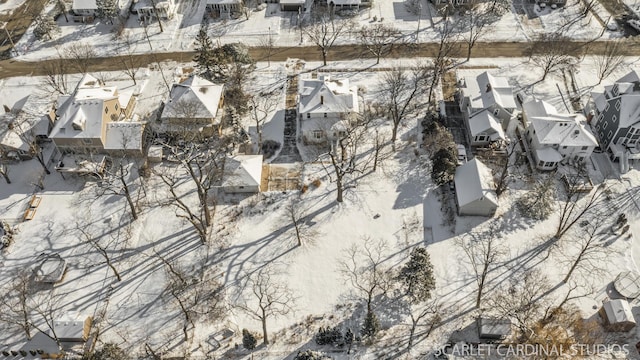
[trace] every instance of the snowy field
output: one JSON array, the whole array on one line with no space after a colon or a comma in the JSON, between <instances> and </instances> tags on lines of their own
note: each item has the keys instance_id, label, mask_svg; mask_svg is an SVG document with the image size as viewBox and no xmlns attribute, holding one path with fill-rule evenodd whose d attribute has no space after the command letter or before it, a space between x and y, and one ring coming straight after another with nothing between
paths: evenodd
<instances>
[{"instance_id":1,"label":"snowy field","mask_svg":"<svg viewBox=\"0 0 640 360\"><path fill-rule=\"evenodd\" d=\"M362 246L365 237L385 242L383 266L387 269L399 269L415 245L426 245L434 265L437 285L435 296L444 308L445 323L405 358L415 358L442 345L454 330L466 327L480 312L474 308L476 284L469 262L457 242L463 237L488 231L490 219L472 217L456 218L455 224L445 224L440 209L452 204L442 204L431 182L427 162L416 151L416 118L408 119L401 128L397 151L374 173L352 182L341 205L335 202L335 187L319 162L304 164L301 183L310 185L306 192L270 192L244 199L224 197L218 200L210 243L202 245L189 223L175 216L175 208L166 204L168 190L156 175L141 179L134 163L130 178L140 210L139 218L131 222L124 197L113 195L98 196L96 183L72 178L64 179L55 171L45 176L36 160L10 166L11 185L0 183L0 217L16 225L15 242L1 258L3 273L0 282L5 285L18 270L32 268L39 253L56 252L69 262L64 281L45 291L56 301L55 315L73 311L97 318L102 342L115 342L133 354L143 353L145 345L165 354L249 359L247 351L234 349L233 343L241 343L240 329L245 328L260 333L260 323L234 305L250 296L239 286L254 272L272 263L279 279L288 284L296 298L289 314L267 321L273 344L255 351L254 359L292 359L298 349L317 348L312 337L320 326L341 325L358 330L363 318L362 302L338 270L350 245ZM557 304L568 290L560 281L567 271L563 256L571 252L551 249L547 258L536 251L553 233L557 216L541 222L523 218L514 206L515 200L533 188L525 169L521 168L510 188L502 197L495 217L502 228L499 244L505 249L489 279L488 293L531 266L542 271L554 288L545 300ZM585 288L595 289L577 302L584 318L593 317L597 306L608 295L607 286L623 269L638 271L636 265L640 260L640 218L639 199L640 171L633 169L619 179L606 180L611 187L610 200L617 212L627 213L635 238L614 240L602 271L581 276ZM224 284L228 308L225 320L203 319L196 324L195 336L186 344L182 342L183 315L167 292L168 262L183 269L193 269L203 265ZM543 75L524 59L472 59L458 75L470 75L487 69L494 75L507 77L516 90L563 108L557 85L565 92L563 77L554 74L533 86ZM359 346L351 357L343 353L330 354L337 359L378 359L391 357L407 338L407 304L393 304L378 298L375 306L385 330L376 346ZM136 111L142 119L149 119L169 91L157 71L141 71L136 86L121 72L99 74L109 85L116 84L123 89L134 87L139 101ZM347 78L360 88L365 103L375 102L379 74L369 61L335 62L325 69L335 78ZM0 97L9 106L41 87L39 78L9 78L0 83ZM314 235L299 248L286 213L286 205L294 200L306 213ZM285 65L258 63L251 91L262 91L284 81ZM154 172L176 172L181 180L177 188L187 202L198 203L189 179L172 164L153 165ZM99 253L86 242L80 229L109 245L111 257L123 280L118 281ZM595 86L593 60L587 57L576 73L580 91L586 94ZM282 101L265 126L264 138L282 141ZM19 220L34 192L42 198L34 219L24 223ZM21 342L23 333L5 328L0 333L0 343L12 347ZM237 334L216 350L212 336L224 328L232 328ZM609 81L625 74L637 59L629 58L626 66L610 76ZM172 80L178 64L161 64L167 76ZM610 339L635 344L640 338L640 333L632 333L625 339ZM319 68L321 63L306 63L303 72ZM410 66L414 60L399 60L392 63ZM391 62L383 61L378 67L390 66ZM71 75L70 85L79 78Z\"/></svg>"},{"instance_id":2,"label":"snowy field","mask_svg":"<svg viewBox=\"0 0 640 360\"><path fill-rule=\"evenodd\" d=\"M114 25L98 20L91 24L66 22L63 16L58 17L59 32L52 40L40 41L35 39L30 29L16 45L16 56L22 60L32 61L59 56L67 44L82 42L92 45L97 56L109 56L128 53L171 52L194 50L194 40L203 19L207 19L209 34L214 41L221 43L239 42L252 46L259 45L265 35L271 34L279 47L295 46L301 43L297 12L281 12L277 4L269 4L265 9L253 12L248 20L244 18L224 20L205 18L205 1L182 3L175 18L164 22L162 31L157 23L152 23L145 29L132 13L128 19L122 35L117 37ZM619 37L620 33L604 31L602 25L589 13L584 17L580 16L582 3L574 0L559 9L542 9L526 1L512 4L512 9L501 16L491 20L484 28L480 41L525 41L541 33L559 32L577 39L587 39ZM398 27L408 41L416 41L416 33L420 42L436 42L445 22L432 5L424 1L423 12L420 17L408 13L402 2L381 1L369 9L363 9L352 19L358 28L380 22ZM466 19L455 14L448 17L448 27L454 27L462 39L468 37ZM345 44L358 42L356 34L339 39L338 43ZM53 2L43 12L51 12L54 6ZM312 45L305 36L302 45Z\"/></svg>"}]
</instances>

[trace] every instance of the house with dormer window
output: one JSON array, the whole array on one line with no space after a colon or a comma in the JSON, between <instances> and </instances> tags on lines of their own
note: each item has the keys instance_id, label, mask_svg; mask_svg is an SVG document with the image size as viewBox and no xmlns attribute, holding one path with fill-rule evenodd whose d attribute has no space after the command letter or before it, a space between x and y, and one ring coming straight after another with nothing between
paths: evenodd
<instances>
[{"instance_id":1,"label":"house with dormer window","mask_svg":"<svg viewBox=\"0 0 640 360\"><path fill-rule=\"evenodd\" d=\"M89 74L85 74L72 94L60 96L55 107L55 114L51 131L49 137L61 153L79 152L100 153L123 150L129 152L142 153L142 135L144 128L144 123L125 121L132 112L135 102L132 92L119 93L116 86L106 86Z\"/></svg>"},{"instance_id":2,"label":"house with dormer window","mask_svg":"<svg viewBox=\"0 0 640 360\"><path fill-rule=\"evenodd\" d=\"M466 76L459 80L459 92L460 108L464 117L470 143L472 147L486 146L506 140L504 131L507 129L516 109L516 104L512 89L508 82L507 78L493 76L486 71L476 76Z\"/></svg>"},{"instance_id":3,"label":"house with dormer window","mask_svg":"<svg viewBox=\"0 0 640 360\"><path fill-rule=\"evenodd\" d=\"M587 124L586 119L582 114L559 113L554 106L542 100L534 100L522 104L523 121L526 126L525 136L526 140L526 147L537 169L542 170L552 170L557 168L560 163L585 163L593 151L599 144Z\"/></svg>"},{"instance_id":4,"label":"house with dormer window","mask_svg":"<svg viewBox=\"0 0 640 360\"><path fill-rule=\"evenodd\" d=\"M605 86L599 91L592 91L591 96L591 125L600 143L601 148L609 152L613 160L622 160L623 166L627 159L640 159L640 149L639 145L640 135L640 75L634 70L617 80L614 84Z\"/></svg>"},{"instance_id":5,"label":"house with dormer window","mask_svg":"<svg viewBox=\"0 0 640 360\"><path fill-rule=\"evenodd\" d=\"M304 144L314 143L319 144L340 136L340 132L345 130L343 120L347 120L351 115L359 113L357 86L350 86L348 79L333 79L328 75L321 75L316 79L301 79L299 84L298 105L298 133L302 135Z\"/></svg>"}]
</instances>

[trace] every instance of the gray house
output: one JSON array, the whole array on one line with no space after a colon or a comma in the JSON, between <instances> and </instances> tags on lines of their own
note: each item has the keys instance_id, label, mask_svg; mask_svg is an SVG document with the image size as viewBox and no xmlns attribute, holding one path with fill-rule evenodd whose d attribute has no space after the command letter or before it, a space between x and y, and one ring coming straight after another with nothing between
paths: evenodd
<instances>
[{"instance_id":1,"label":"gray house","mask_svg":"<svg viewBox=\"0 0 640 360\"><path fill-rule=\"evenodd\" d=\"M486 146L492 143L505 140L505 132L514 114L516 104L512 89L508 82L507 78L493 76L486 71L476 76L463 77L459 82L460 98L460 109L464 116L471 146Z\"/></svg>"},{"instance_id":2,"label":"gray house","mask_svg":"<svg viewBox=\"0 0 640 360\"><path fill-rule=\"evenodd\" d=\"M629 159L640 159L640 149L638 145L640 137L640 76L636 71L632 71L611 85L605 86L602 91L594 91L591 95L592 100L591 125L600 143L601 147L609 152L613 160L620 160L623 164Z\"/></svg>"},{"instance_id":3,"label":"gray house","mask_svg":"<svg viewBox=\"0 0 640 360\"><path fill-rule=\"evenodd\" d=\"M493 184L492 171L475 157L474 159L458 167L454 177L454 181L458 210L458 214L462 216L466 215L477 216L492 216L498 208L498 201Z\"/></svg>"}]
</instances>

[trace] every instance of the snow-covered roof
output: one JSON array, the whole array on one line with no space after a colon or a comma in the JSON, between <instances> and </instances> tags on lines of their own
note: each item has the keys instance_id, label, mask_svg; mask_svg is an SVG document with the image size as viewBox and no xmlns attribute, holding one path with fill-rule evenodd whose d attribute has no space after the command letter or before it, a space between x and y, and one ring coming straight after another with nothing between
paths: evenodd
<instances>
[{"instance_id":1,"label":"snow-covered roof","mask_svg":"<svg viewBox=\"0 0 640 360\"><path fill-rule=\"evenodd\" d=\"M560 162L563 158L562 154L561 154L556 150L551 147L544 147L539 149L535 149L537 159L541 161L550 162Z\"/></svg>"},{"instance_id":2,"label":"snow-covered roof","mask_svg":"<svg viewBox=\"0 0 640 360\"><path fill-rule=\"evenodd\" d=\"M495 118L489 110L485 109L485 110L475 114L469 118L469 125L471 136L474 137L479 134L488 132L489 129L494 131L491 135L491 141L495 141L500 139L505 140L505 135L499 120Z\"/></svg>"},{"instance_id":3,"label":"snow-covered roof","mask_svg":"<svg viewBox=\"0 0 640 360\"><path fill-rule=\"evenodd\" d=\"M35 356L31 356L29 352L32 351L36 351L40 350L44 353L52 355L55 354L60 354L62 351L54 338L44 332L38 331L31 339L20 348L20 350L28 352L26 358L39 359L43 357L38 354Z\"/></svg>"},{"instance_id":4,"label":"snow-covered roof","mask_svg":"<svg viewBox=\"0 0 640 360\"><path fill-rule=\"evenodd\" d=\"M75 312L71 312L53 320L53 327L57 338L62 340L71 341L73 340L80 341L84 340L86 336L86 331L85 326L85 322L88 318L88 316L82 316Z\"/></svg>"},{"instance_id":5,"label":"snow-covered roof","mask_svg":"<svg viewBox=\"0 0 640 360\"><path fill-rule=\"evenodd\" d=\"M609 324L623 323L627 322L636 323L633 315L629 304L627 300L619 299L615 299L604 303L603 305Z\"/></svg>"},{"instance_id":6,"label":"snow-covered roof","mask_svg":"<svg viewBox=\"0 0 640 360\"><path fill-rule=\"evenodd\" d=\"M118 99L117 87L113 86L110 87L102 86L96 78L88 74L85 74L71 96L62 96L56 112L58 118L49 136L51 138L97 138L101 137L103 114L105 105L105 101Z\"/></svg>"},{"instance_id":7,"label":"snow-covered roof","mask_svg":"<svg viewBox=\"0 0 640 360\"><path fill-rule=\"evenodd\" d=\"M212 118L216 117L219 105L223 92L223 85L215 84L194 74L183 82L178 84L174 84L169 95L162 113L161 118L192 118L197 119ZM221 119L217 119L218 124Z\"/></svg>"},{"instance_id":8,"label":"snow-covered roof","mask_svg":"<svg viewBox=\"0 0 640 360\"><path fill-rule=\"evenodd\" d=\"M472 109L484 109L493 106L495 103L505 109L516 109L516 104L512 89L508 82L508 78L494 76L485 71L477 76L464 78L464 86L462 86L463 95L469 98Z\"/></svg>"},{"instance_id":9,"label":"snow-covered roof","mask_svg":"<svg viewBox=\"0 0 640 360\"><path fill-rule=\"evenodd\" d=\"M111 122L106 125L106 138L104 146L104 150L142 150L142 140L145 123L141 122Z\"/></svg>"},{"instance_id":10,"label":"snow-covered roof","mask_svg":"<svg viewBox=\"0 0 640 360\"><path fill-rule=\"evenodd\" d=\"M640 122L640 77L637 71L633 70L619 79L613 84L598 87L598 90L591 91L591 97L595 105L599 112L603 112L611 99L615 99L620 101L619 124L618 128L624 128L629 127L636 123ZM617 85L617 94L613 89ZM610 106L615 106L613 101Z\"/></svg>"},{"instance_id":11,"label":"snow-covered roof","mask_svg":"<svg viewBox=\"0 0 640 360\"><path fill-rule=\"evenodd\" d=\"M498 205L497 197L492 185L493 182L491 170L475 157L474 159L458 167L455 174L454 178L457 200L458 198L458 205L462 207L475 201L484 198Z\"/></svg>"},{"instance_id":12,"label":"snow-covered roof","mask_svg":"<svg viewBox=\"0 0 640 360\"><path fill-rule=\"evenodd\" d=\"M564 114L558 113L557 109L552 105L542 100L533 100L522 104L523 111L526 115L528 122L528 126L535 130L534 135L540 144L578 147L579 146L591 146L596 147L598 143L595 137L587 125L585 117L581 114Z\"/></svg>"},{"instance_id":13,"label":"snow-covered roof","mask_svg":"<svg viewBox=\"0 0 640 360\"><path fill-rule=\"evenodd\" d=\"M89 10L98 8L96 0L73 0L72 9L76 10L81 9L87 9Z\"/></svg>"},{"instance_id":14,"label":"snow-covered roof","mask_svg":"<svg viewBox=\"0 0 640 360\"><path fill-rule=\"evenodd\" d=\"M207 5L214 5L233 4L237 4L241 3L241 0L207 0Z\"/></svg>"},{"instance_id":15,"label":"snow-covered roof","mask_svg":"<svg viewBox=\"0 0 640 360\"><path fill-rule=\"evenodd\" d=\"M361 0L328 0L328 4L333 3L336 5L344 6L347 5L359 5L361 2Z\"/></svg>"},{"instance_id":16,"label":"snow-covered roof","mask_svg":"<svg viewBox=\"0 0 640 360\"><path fill-rule=\"evenodd\" d=\"M299 113L338 113L359 112L359 109L356 86L349 87L349 79L332 80L329 75L318 76L318 79L304 79L300 80L299 95L299 103L298 107Z\"/></svg>"},{"instance_id":17,"label":"snow-covered roof","mask_svg":"<svg viewBox=\"0 0 640 360\"><path fill-rule=\"evenodd\" d=\"M12 109L12 113L7 113L0 115L0 145L9 148L17 150L28 151L33 140L37 136L48 136L49 117L45 114L52 104L47 100L33 95L29 95L20 107Z\"/></svg>"},{"instance_id":18,"label":"snow-covered roof","mask_svg":"<svg viewBox=\"0 0 640 360\"><path fill-rule=\"evenodd\" d=\"M224 175L222 183L222 187L251 186L261 186L262 168L263 155L237 155L226 159L225 164Z\"/></svg>"},{"instance_id":19,"label":"snow-covered roof","mask_svg":"<svg viewBox=\"0 0 640 360\"><path fill-rule=\"evenodd\" d=\"M289 5L304 5L306 1L304 0L280 0L279 2L280 4Z\"/></svg>"}]
</instances>

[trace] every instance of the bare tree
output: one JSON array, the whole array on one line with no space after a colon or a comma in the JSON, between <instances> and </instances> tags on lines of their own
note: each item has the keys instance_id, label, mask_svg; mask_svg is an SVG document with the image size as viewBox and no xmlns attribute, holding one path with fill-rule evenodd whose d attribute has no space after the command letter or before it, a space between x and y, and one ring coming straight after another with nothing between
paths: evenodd
<instances>
[{"instance_id":1,"label":"bare tree","mask_svg":"<svg viewBox=\"0 0 640 360\"><path fill-rule=\"evenodd\" d=\"M374 240L369 237L364 237L361 243L353 245L346 249L346 253L343 260L340 261L340 272L345 280L349 281L353 288L366 303L367 313L371 313L373 309L373 302L376 296L386 294L391 285L391 276L388 270L383 264L386 259L387 246L384 240Z\"/></svg>"},{"instance_id":2,"label":"bare tree","mask_svg":"<svg viewBox=\"0 0 640 360\"><path fill-rule=\"evenodd\" d=\"M544 33L537 36L530 42L525 54L534 65L541 69L543 73L542 77L538 82L544 81L549 74L558 70L566 66L574 64L582 51L580 45L578 45L571 39L562 34L554 33Z\"/></svg>"},{"instance_id":3,"label":"bare tree","mask_svg":"<svg viewBox=\"0 0 640 360\"><path fill-rule=\"evenodd\" d=\"M194 331L197 323L215 321L224 317L225 310L224 301L224 288L220 282L220 271L206 262L206 258L202 260L199 266L193 266L190 271L182 264L169 260L155 252L156 256L161 260L164 265L167 280L165 290L177 305L184 317L184 323L182 328L185 342L191 338L190 333Z\"/></svg>"},{"instance_id":4,"label":"bare tree","mask_svg":"<svg viewBox=\"0 0 640 360\"><path fill-rule=\"evenodd\" d=\"M69 22L66 5L64 1L65 0L56 0L56 5L58 9L63 15L67 23Z\"/></svg>"},{"instance_id":5,"label":"bare tree","mask_svg":"<svg viewBox=\"0 0 640 360\"><path fill-rule=\"evenodd\" d=\"M466 255L472 267L477 285L476 307L480 307L485 287L489 280L489 273L496 265L503 251L499 243L500 239L500 225L497 220L493 220L488 226L486 230L479 232L470 232L464 237L459 238L457 245L461 247Z\"/></svg>"},{"instance_id":6,"label":"bare tree","mask_svg":"<svg viewBox=\"0 0 640 360\"><path fill-rule=\"evenodd\" d=\"M33 326L32 322L30 298L33 291L31 272L27 269L19 269L14 273L10 273L10 282L3 287L0 297L0 321L23 331L28 339L31 339Z\"/></svg>"},{"instance_id":7,"label":"bare tree","mask_svg":"<svg viewBox=\"0 0 640 360\"><path fill-rule=\"evenodd\" d=\"M619 40L610 40L605 42L604 47L604 52L598 54L594 56L594 60L598 77L598 84L600 84L603 80L611 75L617 69L624 64L624 57L622 54L622 46Z\"/></svg>"},{"instance_id":8,"label":"bare tree","mask_svg":"<svg viewBox=\"0 0 640 360\"><path fill-rule=\"evenodd\" d=\"M120 273L116 268L117 256L114 256L113 253L119 251L119 245L125 241L123 236L120 239L118 235L124 235L117 232L115 236L105 234L97 235L97 230L91 225L92 221L90 213L89 214L85 213L84 218L90 221L76 222L72 231L77 234L78 234L85 244L89 245L89 246L103 257L107 266L112 272L119 283L122 279Z\"/></svg>"},{"instance_id":9,"label":"bare tree","mask_svg":"<svg viewBox=\"0 0 640 360\"><path fill-rule=\"evenodd\" d=\"M7 126L8 130L13 132L28 148L29 153L34 156L45 172L46 174L50 174L50 172L45 161L44 156L43 149L37 141L36 129L41 121L45 121L42 114L37 113L37 110L23 108L7 115L6 121L8 121Z\"/></svg>"},{"instance_id":10,"label":"bare tree","mask_svg":"<svg viewBox=\"0 0 640 360\"><path fill-rule=\"evenodd\" d=\"M279 273L275 267L269 264L248 275L246 282L243 287L243 291L249 291L249 298L240 299L237 306L244 311L250 316L260 321L262 325L264 344L269 344L267 328L267 321L272 318L285 315L294 310L295 297L292 291L287 284L278 278Z\"/></svg>"},{"instance_id":11,"label":"bare tree","mask_svg":"<svg viewBox=\"0 0 640 360\"><path fill-rule=\"evenodd\" d=\"M134 165L128 157L125 155L121 157L111 157L111 165L106 175L101 182L99 187L95 187L99 196L110 195L121 196L125 198L129 207L130 213L134 221L138 219L138 215L135 203L133 199L135 194L132 187L133 183L131 180L131 169Z\"/></svg>"},{"instance_id":12,"label":"bare tree","mask_svg":"<svg viewBox=\"0 0 640 360\"><path fill-rule=\"evenodd\" d=\"M45 14L41 14L36 17L34 21L33 35L39 40L49 40L53 39L54 35L60 31L59 27L52 17Z\"/></svg>"},{"instance_id":13,"label":"bare tree","mask_svg":"<svg viewBox=\"0 0 640 360\"><path fill-rule=\"evenodd\" d=\"M268 67L270 67L270 63L271 57L276 51L276 42L274 38L271 33L271 28L269 27L267 36L259 37L259 45L263 53L267 57L268 63Z\"/></svg>"},{"instance_id":14,"label":"bare tree","mask_svg":"<svg viewBox=\"0 0 640 360\"><path fill-rule=\"evenodd\" d=\"M387 72L382 75L382 79L379 85L380 96L383 104L388 108L388 116L392 122L392 132L391 141L394 152L398 129L403 120L414 110L420 98L424 94L431 72L429 68L423 64L418 64L415 68L410 71L397 68Z\"/></svg>"},{"instance_id":15,"label":"bare tree","mask_svg":"<svg viewBox=\"0 0 640 360\"><path fill-rule=\"evenodd\" d=\"M125 31L123 35L119 39L119 59L124 68L123 72L133 81L134 85L137 85L136 75L140 67L144 65L143 58L139 56L135 56L135 41L129 31Z\"/></svg>"},{"instance_id":16,"label":"bare tree","mask_svg":"<svg viewBox=\"0 0 640 360\"><path fill-rule=\"evenodd\" d=\"M92 45L88 43L84 42L74 42L63 49L63 54L72 68L80 73L84 74L88 73L89 69L94 58L98 57L97 56Z\"/></svg>"},{"instance_id":17,"label":"bare tree","mask_svg":"<svg viewBox=\"0 0 640 360\"><path fill-rule=\"evenodd\" d=\"M444 75L447 72L453 69L457 66L457 62L454 60L460 53L462 44L459 40L459 35L455 30L454 26L445 21L439 28L438 48L436 53L432 60L432 73L430 77L430 83L428 87L428 92L427 101L430 105L433 104L434 98L434 93L440 80Z\"/></svg>"},{"instance_id":18,"label":"bare tree","mask_svg":"<svg viewBox=\"0 0 640 360\"><path fill-rule=\"evenodd\" d=\"M554 238L558 240L577 223L593 210L608 192L607 185L603 183L591 190L583 198L584 190L584 180L587 175L583 166L577 169L577 173L573 174L567 174L563 177L565 181L565 189L564 198L559 200L559 219Z\"/></svg>"},{"instance_id":19,"label":"bare tree","mask_svg":"<svg viewBox=\"0 0 640 360\"><path fill-rule=\"evenodd\" d=\"M418 328L423 327L427 327L422 337L427 338L435 328L441 324L442 320L441 311L442 313L442 306L436 301L425 301L427 302L416 303L411 306L410 317L411 325L410 323L409 338L407 344L407 349L408 351L412 349Z\"/></svg>"},{"instance_id":20,"label":"bare tree","mask_svg":"<svg viewBox=\"0 0 640 360\"><path fill-rule=\"evenodd\" d=\"M467 46L467 56L466 61L469 62L472 52L472 50L475 46L478 40L486 34L488 28L487 27L491 12L485 12L484 6L476 6L469 10L463 18L463 22L466 23L466 30L469 34L464 39Z\"/></svg>"},{"instance_id":21,"label":"bare tree","mask_svg":"<svg viewBox=\"0 0 640 360\"><path fill-rule=\"evenodd\" d=\"M69 94L68 72L70 71L68 63L59 53L58 56L48 61L43 62L42 64L45 74L42 81L43 86L47 88L52 93L62 95Z\"/></svg>"},{"instance_id":22,"label":"bare tree","mask_svg":"<svg viewBox=\"0 0 640 360\"><path fill-rule=\"evenodd\" d=\"M512 276L498 288L488 300L488 308L491 314L497 316L508 317L515 319L519 332L519 341L524 342L528 341L534 334L533 329L538 320L542 318L544 312L548 307L548 301L545 297L551 287L546 277L540 272L536 270L528 270L520 276Z\"/></svg>"},{"instance_id":23,"label":"bare tree","mask_svg":"<svg viewBox=\"0 0 640 360\"><path fill-rule=\"evenodd\" d=\"M317 234L315 230L311 228L308 217L307 209L305 209L299 199L293 199L286 205L286 220L290 222L297 242L297 246L302 246L303 242L312 241Z\"/></svg>"},{"instance_id":24,"label":"bare tree","mask_svg":"<svg viewBox=\"0 0 640 360\"><path fill-rule=\"evenodd\" d=\"M512 142L506 146L506 154L500 159L502 163L497 177L496 188L496 195L499 197L507 188L510 177L510 171L513 164L515 160L515 151L519 145L515 142Z\"/></svg>"},{"instance_id":25,"label":"bare tree","mask_svg":"<svg viewBox=\"0 0 640 360\"><path fill-rule=\"evenodd\" d=\"M562 281L567 284L575 271L584 272L591 276L595 273L601 270L611 252L611 248L608 247L604 237L606 233L606 224L610 218L610 214L606 214L598 212L595 212L588 222L583 223L575 235L569 234L563 241L563 249L562 253L564 261L569 267L566 275Z\"/></svg>"},{"instance_id":26,"label":"bare tree","mask_svg":"<svg viewBox=\"0 0 640 360\"><path fill-rule=\"evenodd\" d=\"M555 206L554 201L556 190L556 182L554 176L549 176L538 180L532 190L527 192L516 201L517 206L521 214L532 219L541 220L547 219L553 212Z\"/></svg>"},{"instance_id":27,"label":"bare tree","mask_svg":"<svg viewBox=\"0 0 640 360\"><path fill-rule=\"evenodd\" d=\"M319 11L315 13L311 23L303 27L302 30L309 40L315 44L321 52L323 60L323 65L327 66L327 58L330 50L334 45L336 41L350 32L354 26L352 21L348 20L335 19L334 17L329 14L329 11Z\"/></svg>"},{"instance_id":28,"label":"bare tree","mask_svg":"<svg viewBox=\"0 0 640 360\"><path fill-rule=\"evenodd\" d=\"M358 32L358 37L363 47L372 55L376 57L376 64L379 64L381 58L393 51L393 47L401 41L401 33L398 29L391 25L383 24L375 24L370 26L362 26Z\"/></svg>"},{"instance_id":29,"label":"bare tree","mask_svg":"<svg viewBox=\"0 0 640 360\"><path fill-rule=\"evenodd\" d=\"M249 112L252 120L256 127L256 132L258 136L257 148L261 152L263 139L262 138L262 130L265 123L269 118L270 115L276 110L281 98L281 92L277 90L269 92L261 92L255 95L249 96Z\"/></svg>"},{"instance_id":30,"label":"bare tree","mask_svg":"<svg viewBox=\"0 0 640 360\"><path fill-rule=\"evenodd\" d=\"M240 11L244 16L246 20L249 20L256 6L256 4L254 0L242 0L241 3Z\"/></svg>"}]
</instances>

